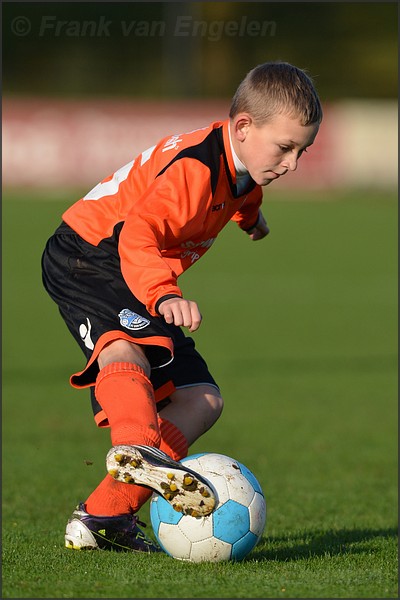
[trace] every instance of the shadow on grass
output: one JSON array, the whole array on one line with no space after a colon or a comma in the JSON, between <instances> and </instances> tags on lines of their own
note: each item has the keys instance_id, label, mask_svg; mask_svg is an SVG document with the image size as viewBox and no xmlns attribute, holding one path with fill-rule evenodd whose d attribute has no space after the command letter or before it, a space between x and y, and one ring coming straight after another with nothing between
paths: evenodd
<instances>
[{"instance_id":1,"label":"shadow on grass","mask_svg":"<svg viewBox=\"0 0 400 600\"><path fill-rule=\"evenodd\" d=\"M394 527L383 529L344 529L321 532L317 531L304 532L290 537L264 537L252 552L247 560L263 560L283 562L299 560L308 558L361 553L371 550L370 542L377 538L394 539L398 538L398 530Z\"/></svg>"}]
</instances>

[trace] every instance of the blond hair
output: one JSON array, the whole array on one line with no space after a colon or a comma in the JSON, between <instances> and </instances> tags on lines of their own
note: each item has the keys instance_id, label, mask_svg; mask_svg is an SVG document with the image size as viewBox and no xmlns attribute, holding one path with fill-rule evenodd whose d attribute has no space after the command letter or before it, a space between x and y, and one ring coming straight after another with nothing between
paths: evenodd
<instances>
[{"instance_id":1,"label":"blond hair","mask_svg":"<svg viewBox=\"0 0 400 600\"><path fill-rule=\"evenodd\" d=\"M249 113L258 127L269 121L277 114L286 114L300 119L303 126L321 122L323 114L320 101L312 80L305 71L285 62L266 62L255 67L247 74L237 89L232 101L229 115L231 119L241 112Z\"/></svg>"}]
</instances>

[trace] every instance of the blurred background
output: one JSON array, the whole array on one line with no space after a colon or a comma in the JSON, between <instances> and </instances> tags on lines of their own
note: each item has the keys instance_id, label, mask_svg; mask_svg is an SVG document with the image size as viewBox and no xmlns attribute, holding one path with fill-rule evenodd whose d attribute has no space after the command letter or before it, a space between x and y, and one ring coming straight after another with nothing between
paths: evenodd
<instances>
[{"instance_id":1,"label":"blurred background","mask_svg":"<svg viewBox=\"0 0 400 600\"><path fill-rule=\"evenodd\" d=\"M316 143L309 154L303 157L300 170L279 182L279 188L332 189L344 187L395 189L397 185L397 42L398 2L337 3L331 2L139 2L19 3L4 2L3 8L3 186L36 188L81 187L85 191L165 135L187 131L226 117L231 97L244 75L255 65L270 60L285 60L305 69L314 79L324 105L325 119Z\"/></svg>"}]
</instances>

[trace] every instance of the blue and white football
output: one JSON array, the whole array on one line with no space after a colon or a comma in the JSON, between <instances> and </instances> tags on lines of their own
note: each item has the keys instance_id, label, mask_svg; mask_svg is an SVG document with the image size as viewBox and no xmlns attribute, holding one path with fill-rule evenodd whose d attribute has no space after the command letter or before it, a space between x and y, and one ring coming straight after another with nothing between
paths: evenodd
<instances>
[{"instance_id":1,"label":"blue and white football","mask_svg":"<svg viewBox=\"0 0 400 600\"><path fill-rule=\"evenodd\" d=\"M266 524L266 503L263 491L255 476L245 465L230 457L215 453L198 453L185 458L180 461L209 480L217 494L217 502L214 510L209 516L197 518L175 511L165 499L157 495L153 495L150 505L150 519L157 540L164 551L173 558L194 562L240 561L251 552L261 538Z\"/></svg>"}]
</instances>

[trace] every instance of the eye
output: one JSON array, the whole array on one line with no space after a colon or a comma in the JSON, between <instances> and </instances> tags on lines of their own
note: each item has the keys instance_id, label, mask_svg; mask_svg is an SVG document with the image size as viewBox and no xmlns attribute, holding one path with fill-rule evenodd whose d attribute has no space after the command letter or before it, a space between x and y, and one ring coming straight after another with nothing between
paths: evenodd
<instances>
[{"instance_id":1,"label":"eye","mask_svg":"<svg viewBox=\"0 0 400 600\"><path fill-rule=\"evenodd\" d=\"M301 150L300 149L298 156L299 159L300 157L303 153L307 153L307 149L306 148Z\"/></svg>"},{"instance_id":2,"label":"eye","mask_svg":"<svg viewBox=\"0 0 400 600\"><path fill-rule=\"evenodd\" d=\"M279 145L279 149L280 147L281 152L286 153L292 150L290 149L292 148L285 146Z\"/></svg>"}]
</instances>

